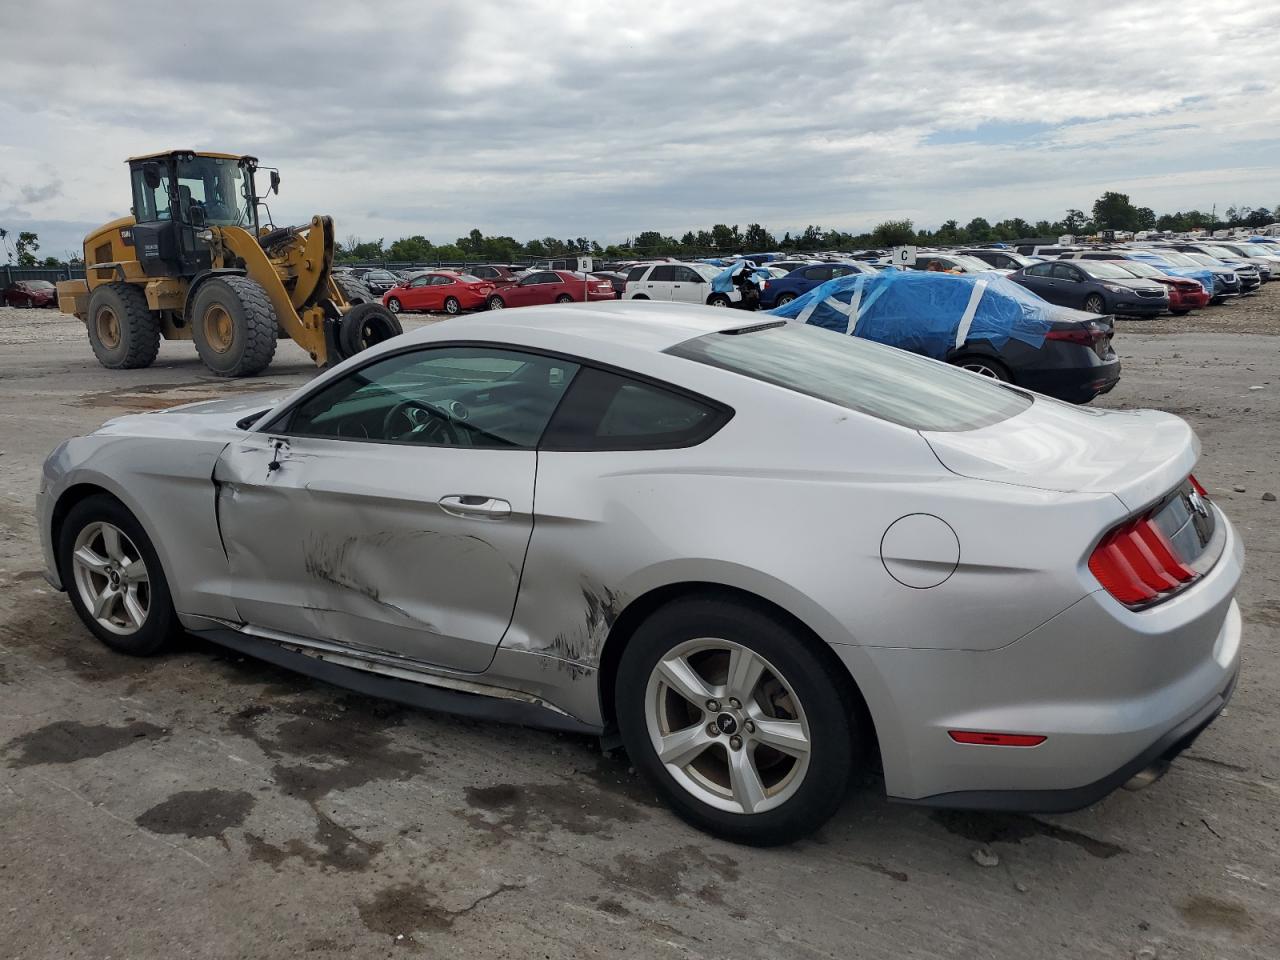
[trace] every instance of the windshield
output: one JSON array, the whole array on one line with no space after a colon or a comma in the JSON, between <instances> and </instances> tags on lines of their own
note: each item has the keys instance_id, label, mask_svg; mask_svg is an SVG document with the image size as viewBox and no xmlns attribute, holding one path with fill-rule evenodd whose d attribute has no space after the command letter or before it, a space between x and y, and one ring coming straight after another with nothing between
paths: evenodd
<instances>
[{"instance_id":1,"label":"windshield","mask_svg":"<svg viewBox=\"0 0 1280 960\"><path fill-rule=\"evenodd\" d=\"M1080 260L1075 263L1088 274L1093 277L1101 279L1131 279L1130 275L1122 268L1114 264L1101 261Z\"/></svg>"},{"instance_id":2,"label":"windshield","mask_svg":"<svg viewBox=\"0 0 1280 960\"><path fill-rule=\"evenodd\" d=\"M1220 266L1219 262L1213 257L1200 253L1190 253L1186 256L1197 264L1212 266Z\"/></svg>"},{"instance_id":3,"label":"windshield","mask_svg":"<svg viewBox=\"0 0 1280 960\"><path fill-rule=\"evenodd\" d=\"M714 333L676 345L666 352L791 390L915 430L954 431L974 429L1008 419L1029 407L1032 401L1023 394L963 370L892 347L799 323L776 323L744 332Z\"/></svg>"},{"instance_id":4,"label":"windshield","mask_svg":"<svg viewBox=\"0 0 1280 960\"><path fill-rule=\"evenodd\" d=\"M1131 275L1141 277L1158 277L1163 275L1159 269L1150 264L1132 260L1128 260L1116 265L1122 269L1128 271Z\"/></svg>"},{"instance_id":5,"label":"windshield","mask_svg":"<svg viewBox=\"0 0 1280 960\"><path fill-rule=\"evenodd\" d=\"M252 203L245 189L246 181L244 172L239 162L233 159L196 156L194 160L177 162L178 189L180 208L185 214L180 218L185 222L192 222L185 212L192 207L202 207L206 224L225 226L253 226L254 214Z\"/></svg>"},{"instance_id":6,"label":"windshield","mask_svg":"<svg viewBox=\"0 0 1280 960\"><path fill-rule=\"evenodd\" d=\"M1240 256L1238 252L1221 246L1213 246L1211 247L1205 247L1204 252L1209 255L1221 259L1229 259Z\"/></svg>"},{"instance_id":7,"label":"windshield","mask_svg":"<svg viewBox=\"0 0 1280 960\"><path fill-rule=\"evenodd\" d=\"M54 289L54 284L49 281L41 280L26 281L27 287L32 290L49 290Z\"/></svg>"},{"instance_id":8,"label":"windshield","mask_svg":"<svg viewBox=\"0 0 1280 960\"><path fill-rule=\"evenodd\" d=\"M1162 251L1149 254L1149 255L1163 260L1170 264L1187 267L1197 267L1202 265L1199 262L1186 255L1172 251Z\"/></svg>"},{"instance_id":9,"label":"windshield","mask_svg":"<svg viewBox=\"0 0 1280 960\"><path fill-rule=\"evenodd\" d=\"M1274 257L1280 254L1280 248L1270 248L1266 245L1258 244L1241 244L1238 248L1246 255L1252 257Z\"/></svg>"},{"instance_id":10,"label":"windshield","mask_svg":"<svg viewBox=\"0 0 1280 960\"><path fill-rule=\"evenodd\" d=\"M960 266L967 270L981 272L989 271L993 269L992 265L976 257L965 255L950 255L950 259Z\"/></svg>"}]
</instances>

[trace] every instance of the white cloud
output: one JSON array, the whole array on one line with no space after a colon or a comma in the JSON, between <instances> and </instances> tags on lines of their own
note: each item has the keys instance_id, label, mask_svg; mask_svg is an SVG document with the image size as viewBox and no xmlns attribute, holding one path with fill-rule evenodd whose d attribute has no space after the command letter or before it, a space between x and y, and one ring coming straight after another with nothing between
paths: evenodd
<instances>
[{"instance_id":1,"label":"white cloud","mask_svg":"<svg viewBox=\"0 0 1280 960\"><path fill-rule=\"evenodd\" d=\"M616 240L644 229L680 232L717 223L763 222L778 234L814 223L857 231L893 215L933 226L947 218L1058 218L1066 207L1088 207L1103 189L1121 189L1156 210L1280 202L1280 166L1272 162L1280 135L1280 101L1272 69L1280 9L1271 4L1138 2L790 3L784 5L560 2L355 5L318 0L300 5L131 3L129 15L65 0L6 20L6 80L0 91L0 218L42 223L52 250L76 244L69 232L127 210L126 156L180 145L252 153L283 170L283 194L273 205L278 223L331 212L341 234L392 238L417 232L445 242L473 227L523 238L550 234ZM46 37L56 21L60 47L92 56L51 57Z\"/></svg>"}]
</instances>

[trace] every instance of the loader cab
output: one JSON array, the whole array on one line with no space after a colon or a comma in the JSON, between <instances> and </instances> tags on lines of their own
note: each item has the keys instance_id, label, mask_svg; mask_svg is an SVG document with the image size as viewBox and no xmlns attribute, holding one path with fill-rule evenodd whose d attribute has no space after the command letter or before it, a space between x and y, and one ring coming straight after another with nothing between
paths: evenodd
<instances>
[{"instance_id":1,"label":"loader cab","mask_svg":"<svg viewBox=\"0 0 1280 960\"><path fill-rule=\"evenodd\" d=\"M209 267L211 259L206 229L213 226L235 226L257 233L258 221L253 175L258 163L255 158L180 151L136 158L129 161L135 222L130 239L147 276L191 276Z\"/></svg>"}]
</instances>

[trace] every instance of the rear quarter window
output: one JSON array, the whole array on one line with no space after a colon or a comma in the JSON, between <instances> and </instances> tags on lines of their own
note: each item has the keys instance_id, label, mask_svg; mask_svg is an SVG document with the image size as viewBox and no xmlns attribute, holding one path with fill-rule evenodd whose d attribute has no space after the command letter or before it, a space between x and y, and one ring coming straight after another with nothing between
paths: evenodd
<instances>
[{"instance_id":1,"label":"rear quarter window","mask_svg":"<svg viewBox=\"0 0 1280 960\"><path fill-rule=\"evenodd\" d=\"M724 405L682 390L593 367L584 367L575 378L542 438L540 449L567 451L608 451L650 449L671 449L692 446L709 438L732 416L732 410Z\"/></svg>"},{"instance_id":2,"label":"rear quarter window","mask_svg":"<svg viewBox=\"0 0 1280 960\"><path fill-rule=\"evenodd\" d=\"M1026 394L963 370L892 347L803 324L786 322L697 337L668 349L667 353L736 373L915 430L949 432L976 429L1011 418L1028 408L1033 401Z\"/></svg>"}]
</instances>

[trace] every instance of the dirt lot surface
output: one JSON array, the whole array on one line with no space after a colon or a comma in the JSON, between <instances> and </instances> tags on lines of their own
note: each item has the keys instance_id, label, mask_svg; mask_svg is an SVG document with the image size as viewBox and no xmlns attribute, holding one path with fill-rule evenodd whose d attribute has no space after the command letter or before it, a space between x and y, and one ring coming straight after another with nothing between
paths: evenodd
<instances>
[{"instance_id":1,"label":"dirt lot surface","mask_svg":"<svg viewBox=\"0 0 1280 960\"><path fill-rule=\"evenodd\" d=\"M56 443L119 414L245 390L301 383L315 372L298 350L285 343L268 374L252 383L217 382L199 365L189 344L167 342L150 370L112 373L95 364L79 323L49 312L0 309L0 954L7 958L456 956L515 957L1258 958L1280 957L1280 504L1261 498L1280 489L1280 283L1257 298L1185 320L1122 323L1116 341L1125 363L1123 380L1102 406L1167 408L1191 420L1205 443L1199 476L1238 526L1249 551L1240 599L1246 622L1244 672L1233 704L1160 783L1138 793L1119 792L1088 811L1057 817L941 813L887 804L870 776L815 838L786 849L754 850L719 842L687 828L664 810L625 766L582 739L410 710L348 694L192 640L180 651L146 662L113 655L82 630L67 601L44 584L32 512L40 462Z\"/></svg>"}]
</instances>

